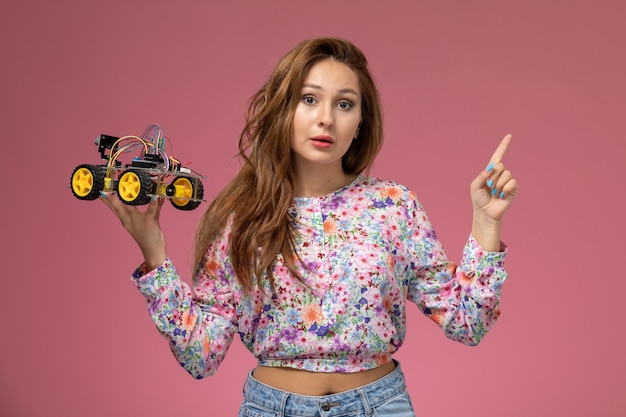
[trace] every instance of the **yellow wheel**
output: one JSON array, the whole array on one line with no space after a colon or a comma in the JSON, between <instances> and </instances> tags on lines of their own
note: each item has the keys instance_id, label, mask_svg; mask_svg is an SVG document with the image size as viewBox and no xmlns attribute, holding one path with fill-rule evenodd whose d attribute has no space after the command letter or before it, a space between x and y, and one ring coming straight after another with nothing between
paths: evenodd
<instances>
[{"instance_id":1,"label":"yellow wheel","mask_svg":"<svg viewBox=\"0 0 626 417\"><path fill-rule=\"evenodd\" d=\"M147 204L150 200L149 194L152 192L154 185L149 175L145 172L137 170L127 170L120 177L117 186L117 191L121 201L128 205L140 205Z\"/></svg>"},{"instance_id":2,"label":"yellow wheel","mask_svg":"<svg viewBox=\"0 0 626 417\"><path fill-rule=\"evenodd\" d=\"M70 184L73 193L78 199L85 200L95 200L98 196L104 185L104 178L106 170L104 167L84 164L77 167L72 174Z\"/></svg>"},{"instance_id":3,"label":"yellow wheel","mask_svg":"<svg viewBox=\"0 0 626 417\"><path fill-rule=\"evenodd\" d=\"M167 190L167 195L171 196L171 202L174 207L181 210L192 210L199 206L200 203L203 196L203 186L199 179L180 176L174 179Z\"/></svg>"},{"instance_id":4,"label":"yellow wheel","mask_svg":"<svg viewBox=\"0 0 626 417\"><path fill-rule=\"evenodd\" d=\"M175 189L175 193L171 201L174 205L179 206L183 206L188 203L190 198L192 198L193 194L193 187L190 180L184 177L180 177L175 179L172 184Z\"/></svg>"},{"instance_id":5,"label":"yellow wheel","mask_svg":"<svg viewBox=\"0 0 626 417\"><path fill-rule=\"evenodd\" d=\"M81 197L85 197L92 191L94 179L93 175L91 171L85 167L81 167L75 171L72 180L72 188L77 195Z\"/></svg>"}]
</instances>

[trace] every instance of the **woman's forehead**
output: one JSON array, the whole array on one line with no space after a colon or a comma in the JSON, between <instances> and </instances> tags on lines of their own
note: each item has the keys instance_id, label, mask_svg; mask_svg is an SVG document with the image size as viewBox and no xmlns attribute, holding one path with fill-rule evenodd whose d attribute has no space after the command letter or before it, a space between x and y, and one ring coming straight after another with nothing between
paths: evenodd
<instances>
[{"instance_id":1,"label":"woman's forehead","mask_svg":"<svg viewBox=\"0 0 626 417\"><path fill-rule=\"evenodd\" d=\"M360 96L360 85L358 77L354 70L345 64L331 59L327 59L317 63L312 66L306 75L303 82L303 87L311 88L322 91L329 92L335 92L352 93Z\"/></svg>"}]
</instances>

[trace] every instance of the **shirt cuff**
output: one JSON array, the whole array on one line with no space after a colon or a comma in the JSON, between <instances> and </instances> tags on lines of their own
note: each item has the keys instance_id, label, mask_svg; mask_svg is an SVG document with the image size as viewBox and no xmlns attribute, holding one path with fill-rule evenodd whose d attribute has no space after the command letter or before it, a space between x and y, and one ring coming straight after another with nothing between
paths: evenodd
<instances>
[{"instance_id":1,"label":"shirt cuff","mask_svg":"<svg viewBox=\"0 0 626 417\"><path fill-rule=\"evenodd\" d=\"M135 270L131 276L131 280L137 287L142 294L147 298L153 298L159 295L164 287L171 285L178 278L178 274L169 257L161 264L161 265L151 271L147 270L145 263L143 263Z\"/></svg>"},{"instance_id":2,"label":"shirt cuff","mask_svg":"<svg viewBox=\"0 0 626 417\"><path fill-rule=\"evenodd\" d=\"M471 234L464 249L461 267L465 274L468 276L476 275L478 277L484 277L491 276L498 271L504 271L504 261L508 251L508 247L504 242L500 242L500 251L496 252L485 251Z\"/></svg>"}]
</instances>

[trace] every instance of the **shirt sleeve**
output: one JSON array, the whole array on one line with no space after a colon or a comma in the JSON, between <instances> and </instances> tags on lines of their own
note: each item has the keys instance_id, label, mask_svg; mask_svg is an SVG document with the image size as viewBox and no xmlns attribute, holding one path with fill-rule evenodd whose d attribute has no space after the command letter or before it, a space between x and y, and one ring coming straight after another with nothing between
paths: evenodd
<instances>
[{"instance_id":1,"label":"shirt sleeve","mask_svg":"<svg viewBox=\"0 0 626 417\"><path fill-rule=\"evenodd\" d=\"M507 252L506 244L501 243L500 252L488 252L483 250L474 238L470 236L464 248L462 262L458 265L449 261L422 206L411 192L409 200L407 231L412 262L408 293L409 300L414 301L424 314L440 326L448 338L469 345L477 345L495 323L500 314L501 287L507 276L503 263Z\"/></svg>"},{"instance_id":2,"label":"shirt sleeve","mask_svg":"<svg viewBox=\"0 0 626 417\"><path fill-rule=\"evenodd\" d=\"M183 368L197 379L212 375L216 372L232 341L237 328L236 311L229 281L230 275L224 274L225 266L224 262L219 262L215 254L207 257L207 262L194 279L192 287L181 280L169 258L155 270L146 272L141 265L133 274L132 279L146 300L149 313L159 332L169 341L170 349Z\"/></svg>"}]
</instances>

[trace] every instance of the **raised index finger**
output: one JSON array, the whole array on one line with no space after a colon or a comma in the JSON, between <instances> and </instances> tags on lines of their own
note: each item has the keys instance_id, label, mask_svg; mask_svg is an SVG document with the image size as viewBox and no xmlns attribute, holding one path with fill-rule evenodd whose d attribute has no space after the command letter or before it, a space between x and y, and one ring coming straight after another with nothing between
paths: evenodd
<instances>
[{"instance_id":1,"label":"raised index finger","mask_svg":"<svg viewBox=\"0 0 626 417\"><path fill-rule=\"evenodd\" d=\"M507 134L502 140L498 147L497 147L490 160L490 163L494 163L501 162L512 138L512 134Z\"/></svg>"}]
</instances>

